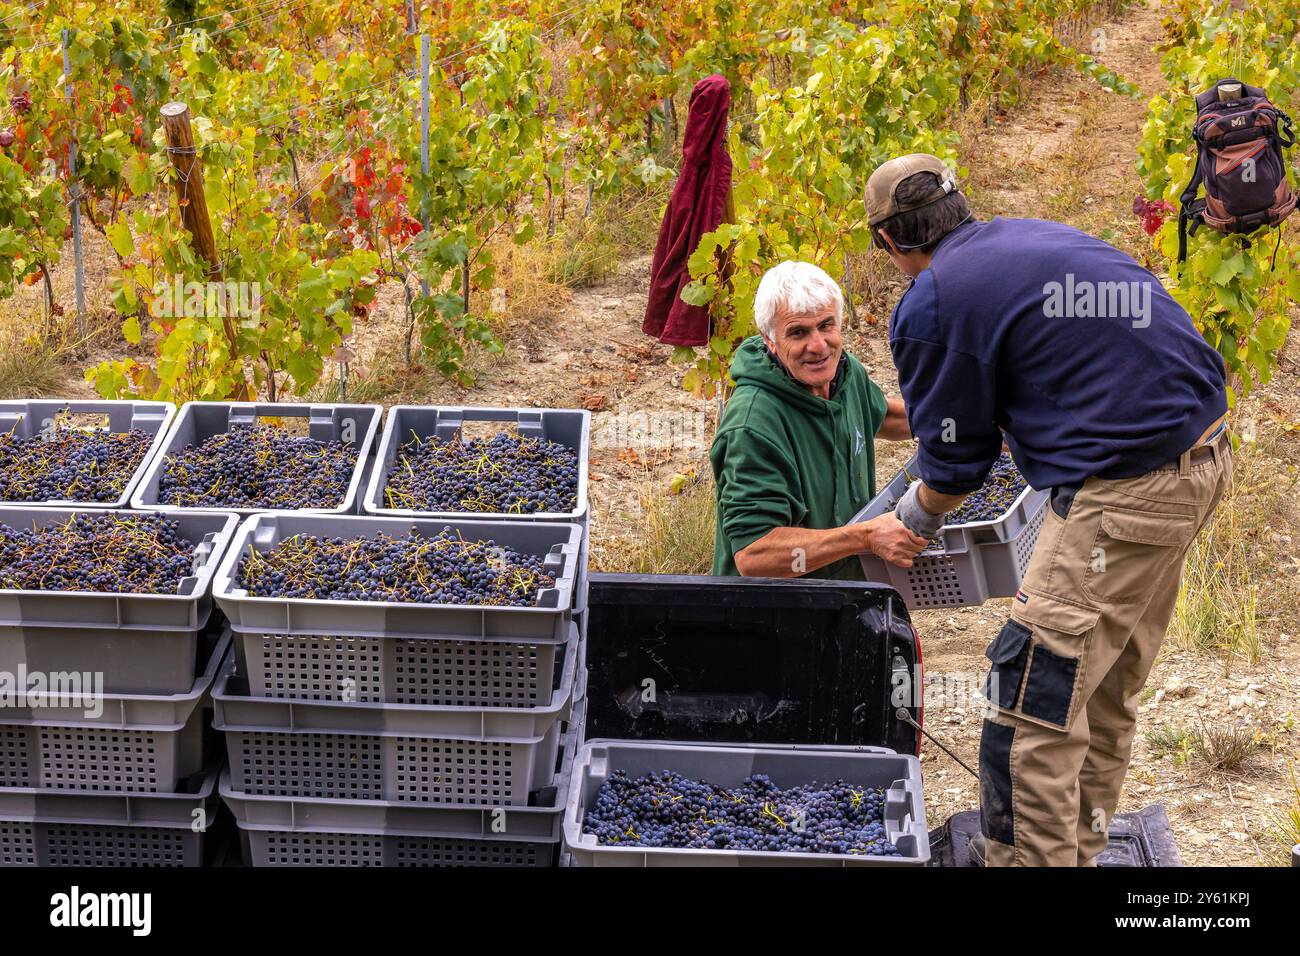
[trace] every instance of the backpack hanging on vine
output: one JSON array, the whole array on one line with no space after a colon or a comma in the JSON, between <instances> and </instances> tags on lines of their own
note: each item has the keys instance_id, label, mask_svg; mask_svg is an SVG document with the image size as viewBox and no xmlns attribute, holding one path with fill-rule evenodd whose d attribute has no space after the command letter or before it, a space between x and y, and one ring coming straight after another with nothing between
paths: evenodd
<instances>
[{"instance_id":1,"label":"backpack hanging on vine","mask_svg":"<svg viewBox=\"0 0 1300 956\"><path fill-rule=\"evenodd\" d=\"M1249 234L1264 226L1279 226L1298 204L1288 180L1284 150L1296 143L1290 117L1271 103L1263 89L1226 77L1196 97L1197 113L1193 133L1198 149L1194 174L1180 198L1178 263L1187 260L1187 234L1194 235L1202 223L1224 234ZM1204 185L1204 197L1197 199L1198 188Z\"/></svg>"}]
</instances>

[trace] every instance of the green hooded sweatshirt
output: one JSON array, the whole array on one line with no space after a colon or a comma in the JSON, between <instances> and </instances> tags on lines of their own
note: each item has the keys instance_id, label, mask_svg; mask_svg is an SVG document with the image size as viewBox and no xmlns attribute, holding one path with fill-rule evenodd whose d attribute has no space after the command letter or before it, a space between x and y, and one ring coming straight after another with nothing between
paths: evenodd
<instances>
[{"instance_id":1,"label":"green hooded sweatshirt","mask_svg":"<svg viewBox=\"0 0 1300 956\"><path fill-rule=\"evenodd\" d=\"M814 395L775 361L758 335L746 339L735 353L730 372L737 386L725 409L710 454L717 494L717 518L713 575L738 575L733 555L777 527L831 528L845 525L876 494L874 438L886 416L886 399L860 362L845 351L828 400ZM860 561L853 555L808 574L818 578L863 579Z\"/></svg>"}]
</instances>

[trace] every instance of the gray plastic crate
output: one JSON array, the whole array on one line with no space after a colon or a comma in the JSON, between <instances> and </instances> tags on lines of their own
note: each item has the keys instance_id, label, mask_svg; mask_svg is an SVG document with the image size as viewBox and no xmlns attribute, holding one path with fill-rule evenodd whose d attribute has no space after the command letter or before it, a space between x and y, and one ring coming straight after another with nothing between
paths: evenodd
<instances>
[{"instance_id":1,"label":"gray plastic crate","mask_svg":"<svg viewBox=\"0 0 1300 956\"><path fill-rule=\"evenodd\" d=\"M568 713L573 687L560 712L512 708L467 708L293 700L252 697L235 693L233 661L225 668L213 691L214 727L225 734L233 788L249 795L315 797L360 800L389 800L405 804L438 803L463 805L518 806L527 804L528 794L550 782L560 738L561 716Z\"/></svg>"},{"instance_id":2,"label":"gray plastic crate","mask_svg":"<svg viewBox=\"0 0 1300 956\"><path fill-rule=\"evenodd\" d=\"M363 638L234 632L236 674L248 696L284 699L439 706L550 709L558 713L572 695L579 656L585 657L577 626L570 624L570 639L561 645L547 643L462 641L431 638Z\"/></svg>"},{"instance_id":3,"label":"gray plastic crate","mask_svg":"<svg viewBox=\"0 0 1300 956\"><path fill-rule=\"evenodd\" d=\"M350 513L356 515L365 515L364 500L364 492L368 488L377 465L376 448L372 446L371 450L365 461L358 487L359 491Z\"/></svg>"},{"instance_id":4,"label":"gray plastic crate","mask_svg":"<svg viewBox=\"0 0 1300 956\"><path fill-rule=\"evenodd\" d=\"M238 518L229 512L191 511L166 515L178 525L181 536L196 543L194 574L181 580L176 594L135 594L70 591L28 591L0 589L0 626L8 625L109 628L134 628L150 630L199 630L206 621L212 606L210 588L215 570L237 528ZM75 514L126 514L112 509L80 508L66 509L0 508L0 524L28 528L62 524Z\"/></svg>"},{"instance_id":5,"label":"gray plastic crate","mask_svg":"<svg viewBox=\"0 0 1300 956\"><path fill-rule=\"evenodd\" d=\"M562 643L569 638L582 528L575 524L276 514L262 514L244 520L214 577L213 596L236 631L312 636L331 635L349 637L447 637L476 640L511 640ZM538 606L521 608L486 605L447 605L351 600L298 599L249 596L237 583L239 563L250 547L264 553L283 540L299 535L349 538L413 533L433 537L446 527L468 539L489 539L518 551L544 557L546 572L556 578L555 586L539 591Z\"/></svg>"},{"instance_id":6,"label":"gray plastic crate","mask_svg":"<svg viewBox=\"0 0 1300 956\"><path fill-rule=\"evenodd\" d=\"M191 507L159 503L159 482L170 455L241 425L252 425L262 418L302 418L308 420L308 435L318 441L340 441L357 446L358 458L343 501L331 508L285 510L278 513L323 514L352 514L362 490L362 477L377 433L382 411L379 405L271 403L188 402L182 406L160 449L129 500L133 509L178 512L192 511ZM247 516L272 510L264 508L231 508L221 509Z\"/></svg>"},{"instance_id":7,"label":"gray plastic crate","mask_svg":"<svg viewBox=\"0 0 1300 956\"><path fill-rule=\"evenodd\" d=\"M322 798L254 796L235 790L228 772L222 777L220 792L240 828L245 864L253 866L508 866L555 867L566 797L576 749L582 738L582 715L576 711L565 736L553 782L530 805L501 809L409 804L383 800L361 801Z\"/></svg>"},{"instance_id":8,"label":"gray plastic crate","mask_svg":"<svg viewBox=\"0 0 1300 956\"><path fill-rule=\"evenodd\" d=\"M580 553L578 581L575 587L574 606L575 615L585 614L588 607L590 557L590 521L583 521L583 533Z\"/></svg>"},{"instance_id":9,"label":"gray plastic crate","mask_svg":"<svg viewBox=\"0 0 1300 956\"><path fill-rule=\"evenodd\" d=\"M939 534L944 550L927 550L916 556L912 568L897 567L870 553L859 556L867 580L891 584L900 594L909 609L981 604L989 598L1014 596L1023 578L1045 517L1049 493L1026 487L1004 515L998 519L944 527ZM915 458L852 519L855 524L891 511L915 476Z\"/></svg>"},{"instance_id":10,"label":"gray plastic crate","mask_svg":"<svg viewBox=\"0 0 1300 956\"><path fill-rule=\"evenodd\" d=\"M668 741L590 740L579 749L567 797L564 824L564 848L578 866L835 866L924 866L930 858L920 765L916 756L898 754L885 748L787 745L738 745ZM888 839L898 847L902 857L786 852L622 847L598 845L596 837L581 832L585 814L607 777L617 769L634 776L666 769L726 787L736 787L753 773L767 774L779 788L842 779L853 785L885 788L885 828Z\"/></svg>"},{"instance_id":11,"label":"gray plastic crate","mask_svg":"<svg viewBox=\"0 0 1300 956\"><path fill-rule=\"evenodd\" d=\"M201 770L204 764L204 738L207 725L203 705L231 643L227 637L214 645L201 672L187 693L169 696L103 695L96 700L62 700L63 706L9 707L0 709L0 786L66 790L173 792L182 779Z\"/></svg>"},{"instance_id":12,"label":"gray plastic crate","mask_svg":"<svg viewBox=\"0 0 1300 956\"><path fill-rule=\"evenodd\" d=\"M0 433L12 433L23 438L35 437L51 426L59 413L66 411L76 415L106 416L108 422L99 429L115 434L135 429L155 435L141 462L128 479L121 493L115 500L102 502L63 500L31 501L0 501L0 507L68 507L84 504L92 507L109 509L126 507L133 492L162 446L168 429L176 413L176 406L168 402L148 402L93 400L29 400L25 401L0 401Z\"/></svg>"},{"instance_id":13,"label":"gray plastic crate","mask_svg":"<svg viewBox=\"0 0 1300 956\"><path fill-rule=\"evenodd\" d=\"M65 792L9 787L0 788L0 867L49 866L135 867L143 866L202 867L207 834L221 808L217 790L219 765L213 767L198 781L194 792L166 793L73 791Z\"/></svg>"},{"instance_id":14,"label":"gray plastic crate","mask_svg":"<svg viewBox=\"0 0 1300 956\"><path fill-rule=\"evenodd\" d=\"M93 672L102 675L103 693L135 695L170 695L184 693L193 685L201 630L180 629L167 631L126 628L84 628L0 626L0 672L17 673L22 669L29 673Z\"/></svg>"},{"instance_id":15,"label":"gray plastic crate","mask_svg":"<svg viewBox=\"0 0 1300 956\"><path fill-rule=\"evenodd\" d=\"M590 413L584 410L503 408L466 408L419 406L396 406L389 409L385 427L378 447L377 464L364 497L364 510L372 514L397 517L425 517L524 520L582 521L587 513L587 476L590 440ZM514 425L521 436L557 442L577 452L579 469L576 507L569 511L536 513L528 515L481 512L423 512L389 506L383 490L400 445L411 439L413 433L422 440L432 437L447 440L459 434L465 422L499 422Z\"/></svg>"}]
</instances>

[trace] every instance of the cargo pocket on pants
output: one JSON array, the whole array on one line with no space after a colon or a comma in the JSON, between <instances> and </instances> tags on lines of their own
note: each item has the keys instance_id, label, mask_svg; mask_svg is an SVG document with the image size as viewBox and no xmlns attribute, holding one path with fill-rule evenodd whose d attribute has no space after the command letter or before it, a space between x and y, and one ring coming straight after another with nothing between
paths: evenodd
<instances>
[{"instance_id":1,"label":"cargo pocket on pants","mask_svg":"<svg viewBox=\"0 0 1300 956\"><path fill-rule=\"evenodd\" d=\"M1073 721L1077 708L1075 700L1079 673L1084 666L1091 636L1100 616L1100 609L1083 607L1050 596L1031 594L1029 602L1016 614L1032 628L1023 694L1018 707L1008 708L1028 720L1060 730L1066 730Z\"/></svg>"},{"instance_id":2,"label":"cargo pocket on pants","mask_svg":"<svg viewBox=\"0 0 1300 956\"><path fill-rule=\"evenodd\" d=\"M1013 619L1009 619L992 643L986 649L985 654L992 664L984 685L984 696L992 703L1003 709L1012 709L1017 699L1027 659L1031 630Z\"/></svg>"},{"instance_id":3,"label":"cargo pocket on pants","mask_svg":"<svg viewBox=\"0 0 1300 956\"><path fill-rule=\"evenodd\" d=\"M1155 583L1174 560L1179 557L1196 532L1196 518L1190 514L1146 512L1105 506L1082 582L1082 591L1090 601L1098 603L1140 603L1148 598Z\"/></svg>"}]
</instances>

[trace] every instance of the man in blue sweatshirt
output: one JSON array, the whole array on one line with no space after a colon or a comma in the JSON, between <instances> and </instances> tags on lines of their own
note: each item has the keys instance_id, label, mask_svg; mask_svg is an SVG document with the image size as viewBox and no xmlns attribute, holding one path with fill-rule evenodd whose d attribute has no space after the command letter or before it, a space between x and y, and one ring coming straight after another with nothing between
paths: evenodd
<instances>
[{"instance_id":1,"label":"man in blue sweatshirt","mask_svg":"<svg viewBox=\"0 0 1300 956\"><path fill-rule=\"evenodd\" d=\"M982 729L980 763L983 840L974 849L991 865L1094 865L1105 844L1130 758L1138 700L1174 610L1185 554L1231 481L1231 453L1223 423L1227 409L1224 365L1157 278L1124 253L1070 226L1025 219L974 220L950 170L937 157L913 153L884 163L869 179L865 198L874 241L912 281L891 316L890 341L911 430L919 443L919 478L900 500L895 514L910 531L929 538L967 494L979 489L1005 442L1022 474L1034 488L1052 489L1051 504L1009 619L985 653L992 664L985 692L996 709Z\"/></svg>"}]
</instances>

